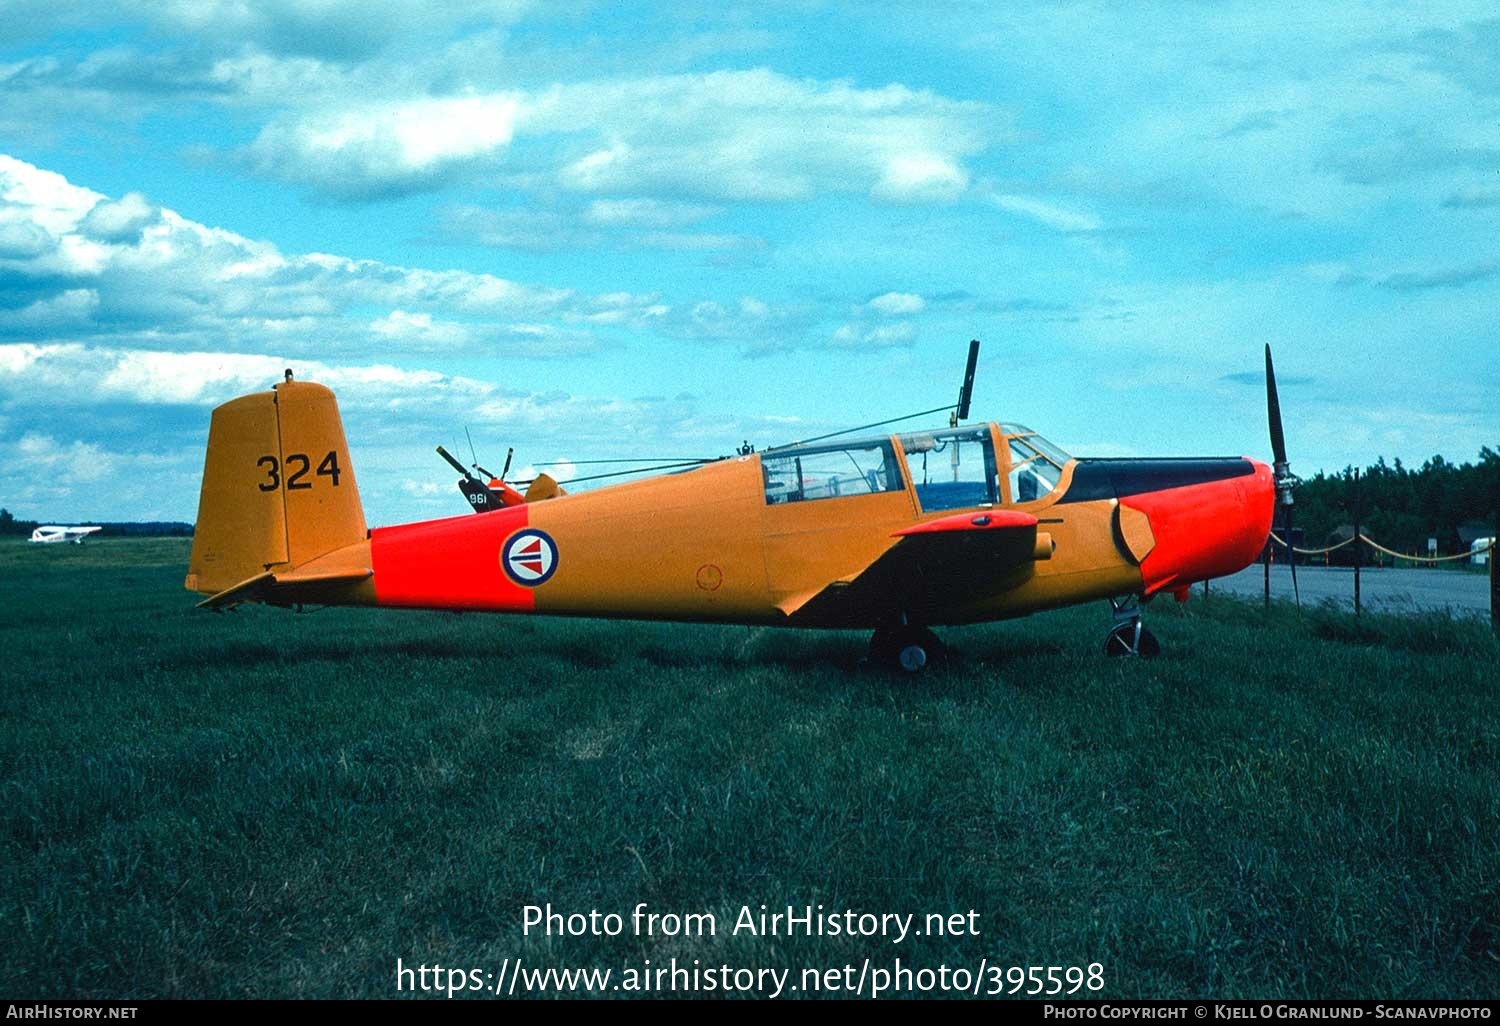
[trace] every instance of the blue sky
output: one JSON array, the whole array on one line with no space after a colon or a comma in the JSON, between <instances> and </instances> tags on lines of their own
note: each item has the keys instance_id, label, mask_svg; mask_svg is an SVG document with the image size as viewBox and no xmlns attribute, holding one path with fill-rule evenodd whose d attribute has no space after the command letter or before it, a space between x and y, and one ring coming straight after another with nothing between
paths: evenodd
<instances>
[{"instance_id":1,"label":"blue sky","mask_svg":"<svg viewBox=\"0 0 1500 1026\"><path fill-rule=\"evenodd\" d=\"M1500 23L1491 4L759 4L748 5L443 2L0 2L0 503L21 517L61 520L194 517L209 410L234 395L271 385L285 365L338 390L368 516L375 524L464 511L434 444L460 449L468 425L488 465L514 445L520 469L570 459L724 454L744 438L763 446L952 401L969 337L984 339L974 416L1025 422L1079 455L1266 453L1260 346L1274 345L1294 468L1305 473L1389 457L1469 459L1500 440Z\"/></svg>"}]
</instances>

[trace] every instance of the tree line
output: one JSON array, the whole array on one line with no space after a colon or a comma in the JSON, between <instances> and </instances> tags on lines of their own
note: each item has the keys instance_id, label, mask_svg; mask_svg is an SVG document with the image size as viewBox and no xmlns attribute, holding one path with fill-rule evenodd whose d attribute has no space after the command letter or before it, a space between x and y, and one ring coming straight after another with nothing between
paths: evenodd
<instances>
[{"instance_id":1,"label":"tree line","mask_svg":"<svg viewBox=\"0 0 1500 1026\"><path fill-rule=\"evenodd\" d=\"M1427 554L1427 539L1437 537L1440 553L1454 553L1468 549L1458 535L1459 526L1476 521L1489 524L1491 534L1500 504L1500 451L1484 446L1476 463L1455 464L1435 455L1415 470L1404 466L1399 458L1388 465L1383 457L1360 472L1359 489L1362 534L1396 551ZM1295 525L1302 529L1305 547L1316 548L1340 540L1339 530L1352 525L1355 511L1354 468L1350 466L1335 474L1318 473L1302 481L1295 494Z\"/></svg>"},{"instance_id":2,"label":"tree line","mask_svg":"<svg viewBox=\"0 0 1500 1026\"><path fill-rule=\"evenodd\" d=\"M6 509L0 508L0 536L19 535L30 535L40 523L35 521L18 520Z\"/></svg>"},{"instance_id":3,"label":"tree line","mask_svg":"<svg viewBox=\"0 0 1500 1026\"><path fill-rule=\"evenodd\" d=\"M185 522L151 522L98 522L104 529L100 535L146 537L171 536L190 536L193 532L193 525ZM40 525L40 521L16 519L9 510L0 508L0 536L29 536Z\"/></svg>"}]
</instances>

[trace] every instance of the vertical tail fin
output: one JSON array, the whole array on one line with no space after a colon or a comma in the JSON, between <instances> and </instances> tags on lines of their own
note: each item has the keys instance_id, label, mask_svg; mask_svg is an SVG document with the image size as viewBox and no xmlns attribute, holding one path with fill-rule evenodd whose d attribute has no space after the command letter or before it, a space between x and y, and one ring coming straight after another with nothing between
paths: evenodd
<instances>
[{"instance_id":1,"label":"vertical tail fin","mask_svg":"<svg viewBox=\"0 0 1500 1026\"><path fill-rule=\"evenodd\" d=\"M269 391L239 397L215 409L212 416L197 520L186 588L206 594L219 594L258 576L299 567L330 552L365 540L366 527L334 392L319 384L287 380Z\"/></svg>"}]
</instances>

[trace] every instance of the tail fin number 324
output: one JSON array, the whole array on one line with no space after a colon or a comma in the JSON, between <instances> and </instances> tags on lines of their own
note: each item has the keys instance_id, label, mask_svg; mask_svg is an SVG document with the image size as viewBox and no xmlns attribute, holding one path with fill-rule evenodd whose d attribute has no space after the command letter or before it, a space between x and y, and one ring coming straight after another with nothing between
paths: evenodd
<instances>
[{"instance_id":1,"label":"tail fin number 324","mask_svg":"<svg viewBox=\"0 0 1500 1026\"><path fill-rule=\"evenodd\" d=\"M310 456L302 453L291 453L286 456L284 465L274 455L266 455L256 459L256 465L263 470L265 477L257 486L261 492L270 492L281 488L283 483L283 469L286 473L285 486L287 490L313 489L314 481L305 479L311 470L315 477L328 477L334 487L338 487L341 472L336 451L328 451L313 471Z\"/></svg>"}]
</instances>

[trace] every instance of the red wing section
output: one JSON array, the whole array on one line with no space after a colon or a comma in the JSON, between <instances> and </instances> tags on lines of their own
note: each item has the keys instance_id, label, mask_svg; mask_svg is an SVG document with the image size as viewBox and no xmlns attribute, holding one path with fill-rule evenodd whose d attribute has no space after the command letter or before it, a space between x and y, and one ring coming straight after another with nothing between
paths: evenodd
<instances>
[{"instance_id":1,"label":"red wing section","mask_svg":"<svg viewBox=\"0 0 1500 1026\"><path fill-rule=\"evenodd\" d=\"M833 583L804 602L786 610L791 622L812 626L868 626L888 622L903 615L925 622L941 622L944 611L961 607L983 596L1018 585L1029 576L1038 553L1037 519L1029 514L1005 510L963 513L920 523L893 533L899 541L854 578ZM1050 556L1050 541L1045 547Z\"/></svg>"},{"instance_id":2,"label":"red wing section","mask_svg":"<svg viewBox=\"0 0 1500 1026\"><path fill-rule=\"evenodd\" d=\"M931 535L974 534L984 532L999 532L1035 529L1038 523L1037 518L1030 514L1012 510L997 510L978 513L962 513L920 523L893 533L896 537L914 537Z\"/></svg>"}]
</instances>

